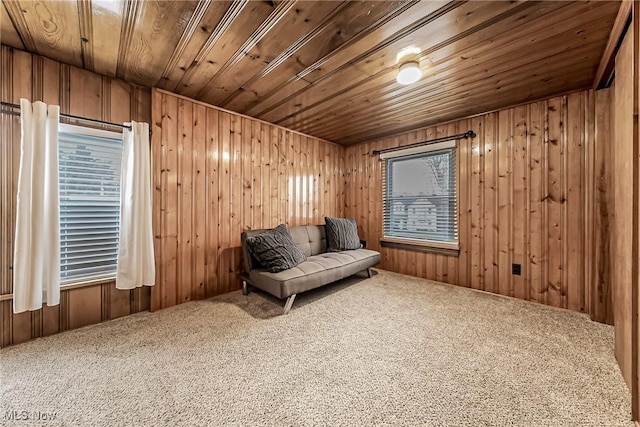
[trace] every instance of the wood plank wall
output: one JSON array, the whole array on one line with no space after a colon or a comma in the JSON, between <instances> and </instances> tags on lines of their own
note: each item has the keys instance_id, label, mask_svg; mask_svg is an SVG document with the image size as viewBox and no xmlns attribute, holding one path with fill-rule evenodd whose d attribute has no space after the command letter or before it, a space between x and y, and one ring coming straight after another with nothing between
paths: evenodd
<instances>
[{"instance_id":1,"label":"wood plank wall","mask_svg":"<svg viewBox=\"0 0 640 427\"><path fill-rule=\"evenodd\" d=\"M632 301L632 227L633 209L632 205L633 195L633 145L630 136L632 132L632 96L633 76L631 71L633 55L632 48L632 34L629 30L620 47L616 60L615 94L613 107L615 119L614 133L616 141L612 148L613 154L613 185L612 204L615 215L612 230L611 262L617 267L612 270L613 293L615 321L615 353L628 386L632 387Z\"/></svg>"},{"instance_id":2,"label":"wood plank wall","mask_svg":"<svg viewBox=\"0 0 640 427\"><path fill-rule=\"evenodd\" d=\"M632 92L632 108L631 113L632 133L629 139L633 148L633 166L634 170L633 189L633 218L632 225L633 233L632 256L632 312L632 383L631 387L632 395L632 417L636 425L640 425L640 287L640 0L633 0L631 27L629 31L632 38L632 62L631 73L633 77Z\"/></svg>"},{"instance_id":3,"label":"wood plank wall","mask_svg":"<svg viewBox=\"0 0 640 427\"><path fill-rule=\"evenodd\" d=\"M159 90L153 90L153 115L150 91L40 57L2 46L2 101L18 102L20 97L60 104L63 112L119 122L134 119L153 123L156 245L158 280L151 303L148 290L118 292L112 282L63 292L61 306L13 316L10 299L0 302L0 342L3 346L152 308L158 309L194 299L204 298L238 288L235 277L241 266L240 233L245 228L273 227L282 221L290 226L322 223L324 215L356 217L362 238L383 254L381 268L590 313L595 320L612 322L608 228L612 213L607 210L610 200L612 92L586 91L423 129L346 148ZM369 155L373 149L399 145L459 132L474 128L479 137L459 144L460 228L461 256L451 257L380 247L382 204L379 161ZM0 161L0 202L2 241L0 247L0 292L11 294L11 265L20 128L16 118L3 113ZM511 276L511 263L522 263L522 276Z\"/></svg>"},{"instance_id":4,"label":"wood plank wall","mask_svg":"<svg viewBox=\"0 0 640 427\"><path fill-rule=\"evenodd\" d=\"M156 239L156 286L152 287L151 309L156 310L193 300L206 298L240 288L236 276L241 270L240 234L243 230L275 227L281 223L291 226L324 223L324 216L342 216L344 204L343 165L343 147L167 92L154 89L152 94L154 185L154 227Z\"/></svg>"},{"instance_id":5,"label":"wood plank wall","mask_svg":"<svg viewBox=\"0 0 640 427\"><path fill-rule=\"evenodd\" d=\"M614 217L613 194L613 148L615 141L613 133L615 128L614 117L614 95L615 87L595 91L595 132L593 142L593 150L589 150L588 154L593 154L593 204L592 221L586 221L587 231L591 228L593 241L592 250L591 306L590 313L593 320L610 324L614 324L613 291L612 265L617 265L612 257L612 236ZM592 222L593 226L589 227Z\"/></svg>"},{"instance_id":6,"label":"wood plank wall","mask_svg":"<svg viewBox=\"0 0 640 427\"><path fill-rule=\"evenodd\" d=\"M150 91L124 82L50 60L40 56L1 46L1 99L6 102L19 103L20 98L60 105L62 113L122 123L129 120L150 121ZM149 309L149 292L147 288L131 291L116 290L114 281L94 286L62 291L60 305L30 312L13 315L11 299L1 300L0 305L0 347L20 343L30 339L92 324ZM13 238L15 226L15 202L20 151L20 127L18 117L7 114L1 114L2 124L0 150L0 295L12 294L12 274Z\"/></svg>"},{"instance_id":7,"label":"wood plank wall","mask_svg":"<svg viewBox=\"0 0 640 427\"><path fill-rule=\"evenodd\" d=\"M615 355L624 378L631 391L632 397L632 418L639 426L640 414L640 329L639 323L640 301L640 127L638 123L638 114L640 103L640 1L635 0L630 8L631 22L619 45L615 60L615 89L610 100L611 110L614 117L614 140L611 151L612 164L611 169L611 203L613 214L611 225L611 251L610 255L615 325Z\"/></svg>"},{"instance_id":8,"label":"wood plank wall","mask_svg":"<svg viewBox=\"0 0 640 427\"><path fill-rule=\"evenodd\" d=\"M609 116L603 111L597 124L603 139L596 154L594 140L596 129L594 91L583 91L494 112L476 117L425 128L383 139L347 147L345 157L345 215L357 220L360 235L371 248L382 252L380 268L592 314L600 321L611 321L611 301L605 263L600 252L606 250L606 236L593 233L594 224L605 226L610 217L605 208L608 166L606 157L594 159L606 152L610 136ZM460 253L458 257L381 247L379 241L382 236L382 197L381 164L377 156L371 156L371 151L464 132L470 129L478 133L476 138L458 142L459 231ZM602 262L598 268L599 285L595 286L593 260L597 249ZM522 264L521 276L512 275L512 263ZM600 209L594 209L597 190ZM596 187L595 164L600 185Z\"/></svg>"}]
</instances>

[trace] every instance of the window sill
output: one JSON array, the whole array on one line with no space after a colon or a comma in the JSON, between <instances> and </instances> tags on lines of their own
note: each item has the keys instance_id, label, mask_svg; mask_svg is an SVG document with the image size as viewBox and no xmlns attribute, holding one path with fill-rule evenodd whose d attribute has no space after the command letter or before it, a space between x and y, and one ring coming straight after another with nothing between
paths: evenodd
<instances>
[{"instance_id":1,"label":"window sill","mask_svg":"<svg viewBox=\"0 0 640 427\"><path fill-rule=\"evenodd\" d=\"M383 237L380 241L382 247L400 249L418 252L439 254L441 255L458 257L460 252L458 244L452 244L432 242L416 240L387 237Z\"/></svg>"},{"instance_id":2,"label":"window sill","mask_svg":"<svg viewBox=\"0 0 640 427\"><path fill-rule=\"evenodd\" d=\"M61 284L60 289L61 291L73 289L93 286L100 285L108 283L112 283L116 280L115 276L110 278L90 279L79 282L72 283L66 284Z\"/></svg>"}]
</instances>

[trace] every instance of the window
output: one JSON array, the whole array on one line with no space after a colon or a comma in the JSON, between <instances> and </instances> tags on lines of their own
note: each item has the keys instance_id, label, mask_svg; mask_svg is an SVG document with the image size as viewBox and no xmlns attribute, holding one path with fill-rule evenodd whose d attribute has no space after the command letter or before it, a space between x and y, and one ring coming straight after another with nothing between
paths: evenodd
<instances>
[{"instance_id":1,"label":"window","mask_svg":"<svg viewBox=\"0 0 640 427\"><path fill-rule=\"evenodd\" d=\"M381 159L385 160L384 175L383 213L384 231L383 242L424 246L448 250L458 250L456 179L456 157L455 142L446 142L381 154Z\"/></svg>"},{"instance_id":2,"label":"window","mask_svg":"<svg viewBox=\"0 0 640 427\"><path fill-rule=\"evenodd\" d=\"M122 151L122 136L117 133L69 125L60 125L59 138L60 229L61 247L61 284L67 284L115 277L119 234L120 185Z\"/></svg>"}]
</instances>

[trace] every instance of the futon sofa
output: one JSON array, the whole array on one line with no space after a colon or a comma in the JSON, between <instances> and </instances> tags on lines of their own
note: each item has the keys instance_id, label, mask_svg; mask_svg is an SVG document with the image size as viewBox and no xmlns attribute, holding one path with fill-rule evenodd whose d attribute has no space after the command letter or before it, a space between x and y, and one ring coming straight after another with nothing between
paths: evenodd
<instances>
[{"instance_id":1,"label":"futon sofa","mask_svg":"<svg viewBox=\"0 0 640 427\"><path fill-rule=\"evenodd\" d=\"M288 228L291 236L296 246L306 255L307 259L296 266L280 272L272 273L259 264L248 248L247 239L267 230L250 230L242 233L241 238L245 271L239 275L243 288L243 294L248 295L250 285L260 289L278 298L282 299L287 298L284 308L284 314L288 314L297 294L309 290L331 283L365 270L371 278L371 268L380 262L380 254L375 251L363 248L336 252L327 252L325 225L312 225Z\"/></svg>"}]
</instances>

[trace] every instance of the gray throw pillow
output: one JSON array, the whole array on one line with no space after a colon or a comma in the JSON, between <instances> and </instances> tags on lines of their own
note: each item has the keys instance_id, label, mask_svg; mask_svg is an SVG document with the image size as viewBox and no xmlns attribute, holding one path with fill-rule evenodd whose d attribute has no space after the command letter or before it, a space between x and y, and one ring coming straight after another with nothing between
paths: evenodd
<instances>
[{"instance_id":1,"label":"gray throw pillow","mask_svg":"<svg viewBox=\"0 0 640 427\"><path fill-rule=\"evenodd\" d=\"M361 246L355 219L344 219L325 217L327 243L328 251L339 251L359 249Z\"/></svg>"},{"instance_id":2,"label":"gray throw pillow","mask_svg":"<svg viewBox=\"0 0 640 427\"><path fill-rule=\"evenodd\" d=\"M275 228L261 233L246 239L246 243L251 253L259 263L271 272L278 272L292 268L306 260L305 254L297 248L288 230L284 224L280 224Z\"/></svg>"}]
</instances>

